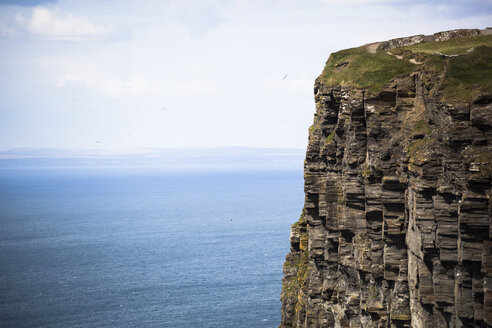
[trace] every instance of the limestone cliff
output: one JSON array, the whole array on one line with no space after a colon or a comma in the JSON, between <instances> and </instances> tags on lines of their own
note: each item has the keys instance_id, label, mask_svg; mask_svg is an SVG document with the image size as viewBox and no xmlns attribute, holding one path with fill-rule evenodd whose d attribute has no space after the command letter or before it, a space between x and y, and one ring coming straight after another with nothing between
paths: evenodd
<instances>
[{"instance_id":1,"label":"limestone cliff","mask_svg":"<svg viewBox=\"0 0 492 328\"><path fill-rule=\"evenodd\" d=\"M492 37L489 30L455 30L428 36L414 36L337 52L331 55L323 72L316 80L314 90L316 111L310 132L304 170L305 186L305 204L300 220L292 226L290 241L292 247L284 265L281 327L492 327L491 163L492 159Z\"/></svg>"}]
</instances>

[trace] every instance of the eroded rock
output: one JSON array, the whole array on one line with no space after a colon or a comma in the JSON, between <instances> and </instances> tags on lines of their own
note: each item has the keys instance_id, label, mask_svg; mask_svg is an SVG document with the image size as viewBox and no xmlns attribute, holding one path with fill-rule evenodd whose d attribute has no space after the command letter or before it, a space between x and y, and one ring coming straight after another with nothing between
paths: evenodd
<instances>
[{"instance_id":1,"label":"eroded rock","mask_svg":"<svg viewBox=\"0 0 492 328\"><path fill-rule=\"evenodd\" d=\"M282 298L282 327L492 327L492 231L491 226L492 94L480 94L472 103L442 102L437 89L427 86L439 83L440 78L427 71L420 71L409 75L396 77L379 93L370 95L360 88L326 85L320 77L315 82L316 115L310 133L304 170L306 198L301 220L292 227L291 250L285 261ZM435 38L448 38L452 33L437 33ZM476 29L467 34L476 35Z\"/></svg>"}]
</instances>

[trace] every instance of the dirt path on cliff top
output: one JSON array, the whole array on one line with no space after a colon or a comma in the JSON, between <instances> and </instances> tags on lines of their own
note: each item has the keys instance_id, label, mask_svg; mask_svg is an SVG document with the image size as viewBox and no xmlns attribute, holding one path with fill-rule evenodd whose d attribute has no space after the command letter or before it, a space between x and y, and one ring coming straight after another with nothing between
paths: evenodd
<instances>
[{"instance_id":1,"label":"dirt path on cliff top","mask_svg":"<svg viewBox=\"0 0 492 328\"><path fill-rule=\"evenodd\" d=\"M376 53L376 51L378 47L381 43L382 42L376 42L374 43L368 44L367 43L366 48L369 53Z\"/></svg>"},{"instance_id":2,"label":"dirt path on cliff top","mask_svg":"<svg viewBox=\"0 0 492 328\"><path fill-rule=\"evenodd\" d=\"M378 46L383 42L376 42L374 43L373 43L365 45L366 49L369 53L375 54L376 53ZM423 63L419 62L412 58L408 60L410 63L418 65ZM401 60L403 60L403 56L395 55L387 51L386 53L389 55L393 56Z\"/></svg>"}]
</instances>

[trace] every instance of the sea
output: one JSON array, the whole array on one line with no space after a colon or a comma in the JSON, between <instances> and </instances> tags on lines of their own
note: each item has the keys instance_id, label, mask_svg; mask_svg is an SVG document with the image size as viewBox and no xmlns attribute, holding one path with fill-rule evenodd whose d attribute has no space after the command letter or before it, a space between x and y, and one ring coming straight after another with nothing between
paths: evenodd
<instances>
[{"instance_id":1,"label":"sea","mask_svg":"<svg viewBox=\"0 0 492 328\"><path fill-rule=\"evenodd\" d=\"M233 171L187 172L141 169L1 169L0 174L0 327L278 327L280 320L282 265L289 248L290 225L298 219L304 200L302 170L280 171Z\"/></svg>"}]
</instances>

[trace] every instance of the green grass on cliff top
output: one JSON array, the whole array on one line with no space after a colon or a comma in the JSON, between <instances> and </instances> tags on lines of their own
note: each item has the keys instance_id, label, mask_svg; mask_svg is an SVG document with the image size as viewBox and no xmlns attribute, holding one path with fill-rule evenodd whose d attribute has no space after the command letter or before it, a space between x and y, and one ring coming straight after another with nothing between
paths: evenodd
<instances>
[{"instance_id":1,"label":"green grass on cliff top","mask_svg":"<svg viewBox=\"0 0 492 328\"><path fill-rule=\"evenodd\" d=\"M418 52L434 54L435 52L439 52L446 55L465 54L469 50L481 46L485 46L492 47L492 35L480 35L480 36L460 38L457 39L439 42L425 42L405 47L397 48L403 50L409 50L415 53L420 53Z\"/></svg>"},{"instance_id":2,"label":"green grass on cliff top","mask_svg":"<svg viewBox=\"0 0 492 328\"><path fill-rule=\"evenodd\" d=\"M450 58L447 64L447 72L446 77L441 86L441 90L444 97L448 99L471 101L475 93L492 93L492 47L481 46L476 48L472 53L466 55Z\"/></svg>"},{"instance_id":3,"label":"green grass on cliff top","mask_svg":"<svg viewBox=\"0 0 492 328\"><path fill-rule=\"evenodd\" d=\"M375 54L369 53L365 46L344 50L331 54L322 74L326 83L333 85L337 84L365 89L371 93L378 93L396 76L409 74L414 71L421 70L431 70L438 74L446 69L446 75L440 89L442 96L447 99L470 101L476 92L487 92L492 93L492 35L476 36L440 42L428 42L390 50L394 54L403 55L404 59L399 59L379 49ZM434 53L437 52L449 55L460 54L456 57L444 58ZM417 65L409 62L410 57L422 63Z\"/></svg>"},{"instance_id":4,"label":"green grass on cliff top","mask_svg":"<svg viewBox=\"0 0 492 328\"><path fill-rule=\"evenodd\" d=\"M396 76L408 74L415 69L415 65L408 62L400 60L380 50L373 54L368 52L364 45L362 47L347 49L331 54L329 58L322 74L324 79L328 84L333 85L337 84L362 88L372 92L378 92Z\"/></svg>"}]
</instances>

